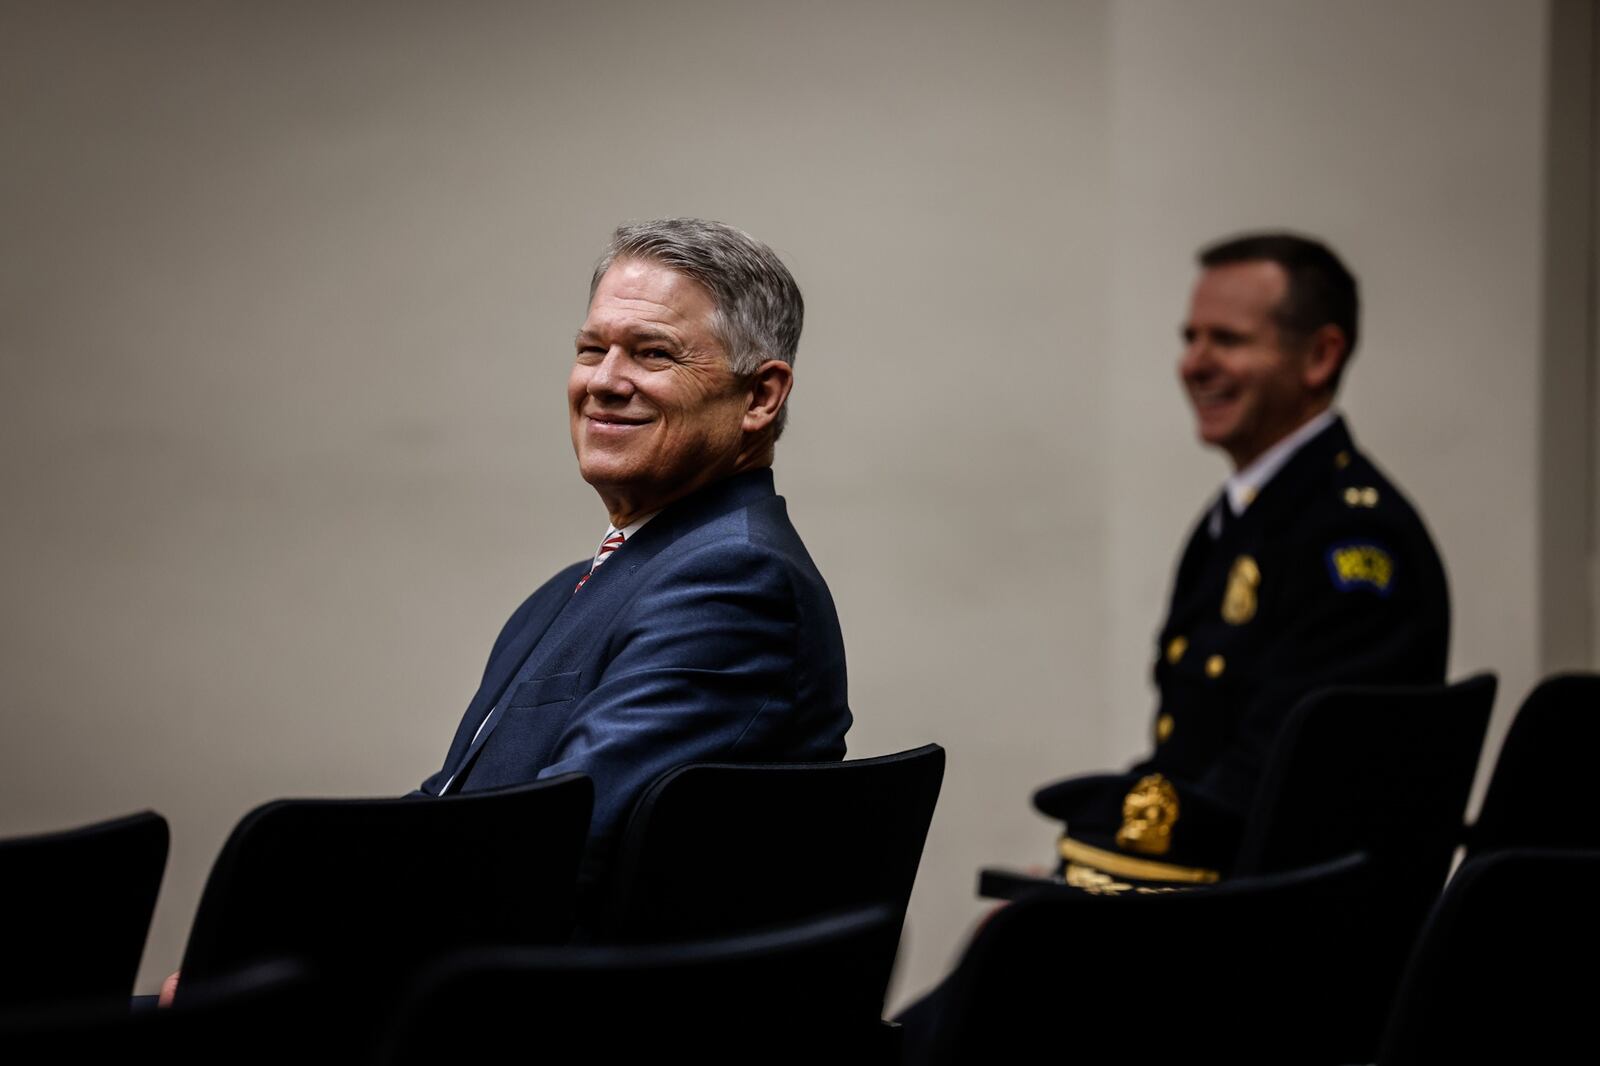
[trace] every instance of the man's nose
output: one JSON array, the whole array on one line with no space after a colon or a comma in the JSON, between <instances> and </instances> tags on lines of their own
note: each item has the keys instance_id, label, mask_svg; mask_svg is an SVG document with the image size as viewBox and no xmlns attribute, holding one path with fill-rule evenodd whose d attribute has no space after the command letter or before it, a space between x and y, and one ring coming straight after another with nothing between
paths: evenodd
<instances>
[{"instance_id":1,"label":"man's nose","mask_svg":"<svg viewBox=\"0 0 1600 1066\"><path fill-rule=\"evenodd\" d=\"M624 349L619 346L612 346L594 367L589 377L587 388L588 393L597 397L626 397L632 394L631 363Z\"/></svg>"},{"instance_id":2,"label":"man's nose","mask_svg":"<svg viewBox=\"0 0 1600 1066\"><path fill-rule=\"evenodd\" d=\"M1213 367L1210 348L1203 338L1197 338L1186 343L1179 359L1178 368L1180 377L1187 380L1202 376Z\"/></svg>"}]
</instances>

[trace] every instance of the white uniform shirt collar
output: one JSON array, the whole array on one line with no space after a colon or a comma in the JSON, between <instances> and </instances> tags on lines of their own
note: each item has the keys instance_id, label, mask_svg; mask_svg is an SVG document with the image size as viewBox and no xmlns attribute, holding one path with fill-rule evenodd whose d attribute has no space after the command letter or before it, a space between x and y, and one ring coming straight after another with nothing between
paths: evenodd
<instances>
[{"instance_id":1,"label":"white uniform shirt collar","mask_svg":"<svg viewBox=\"0 0 1600 1066\"><path fill-rule=\"evenodd\" d=\"M1293 456L1298 450L1328 427L1339 417L1338 412L1330 407L1301 426L1271 447L1245 468L1228 477L1222 486L1232 514L1236 517L1242 514L1271 480ZM1221 535L1223 517L1219 508L1213 508L1208 521L1208 532L1214 540Z\"/></svg>"},{"instance_id":2,"label":"white uniform shirt collar","mask_svg":"<svg viewBox=\"0 0 1600 1066\"><path fill-rule=\"evenodd\" d=\"M1339 415L1330 407L1307 422L1264 452L1245 468L1228 477L1224 485L1232 512L1236 516L1242 514L1270 481L1293 456L1302 447L1334 422Z\"/></svg>"},{"instance_id":3,"label":"white uniform shirt collar","mask_svg":"<svg viewBox=\"0 0 1600 1066\"><path fill-rule=\"evenodd\" d=\"M628 541L651 520L661 512L657 511L642 517L620 530L624 537L624 544ZM602 548L605 540L610 538L614 533L619 531L617 527L608 524L607 531L601 542ZM591 565L591 570L597 565L601 555L601 549L597 549Z\"/></svg>"}]
</instances>

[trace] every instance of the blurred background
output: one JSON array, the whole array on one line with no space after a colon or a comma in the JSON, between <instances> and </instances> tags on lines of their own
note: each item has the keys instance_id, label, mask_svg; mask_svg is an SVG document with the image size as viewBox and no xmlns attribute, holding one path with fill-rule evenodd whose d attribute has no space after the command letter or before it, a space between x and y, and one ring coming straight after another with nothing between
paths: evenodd
<instances>
[{"instance_id":1,"label":"blurred background","mask_svg":"<svg viewBox=\"0 0 1600 1066\"><path fill-rule=\"evenodd\" d=\"M1034 786L1073 772L1123 765L1145 749L1151 701L1147 670L1177 550L1228 468L1196 443L1174 368L1197 246L1238 229L1285 226L1326 237L1363 282L1365 334L1341 401L1358 438L1419 503L1447 560L1456 606L1452 674L1497 669L1503 691L1490 751L1514 705L1542 672L1593 662L1594 395L1593 14L1591 0L1103 0L432 3L0 0L0 834L45 831L151 806L171 819L174 845L139 990L175 967L209 863L237 818L271 797L401 794L437 768L501 622L534 585L592 551L607 518L571 460L563 390L592 262L619 221L692 214L738 224L777 248L801 282L809 308L777 483L838 601L850 655L856 757L942 742L951 760L909 919L894 1001L903 1002L943 974L984 909L972 892L979 865L1048 863L1055 831L1027 803Z\"/></svg>"}]
</instances>

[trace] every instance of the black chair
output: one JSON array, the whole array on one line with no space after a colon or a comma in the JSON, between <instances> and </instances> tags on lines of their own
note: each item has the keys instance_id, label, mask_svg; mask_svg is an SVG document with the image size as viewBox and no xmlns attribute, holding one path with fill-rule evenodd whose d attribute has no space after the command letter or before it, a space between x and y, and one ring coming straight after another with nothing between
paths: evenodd
<instances>
[{"instance_id":1,"label":"black chair","mask_svg":"<svg viewBox=\"0 0 1600 1066\"><path fill-rule=\"evenodd\" d=\"M285 961L257 965L240 972L214 978L170 1009L129 1009L129 1001L52 1006L0 1018L0 1061L11 1063L160 1063L164 1066L206 1066L223 1061L233 1066L276 1066L285 1062L319 1061L320 1035L328 1026L329 1006L302 965Z\"/></svg>"},{"instance_id":2,"label":"black chair","mask_svg":"<svg viewBox=\"0 0 1600 1066\"><path fill-rule=\"evenodd\" d=\"M1463 864L1449 883L1421 936L1396 999L1378 1060L1380 1066L1468 1062L1545 1063L1592 1060L1598 1048L1591 1015L1600 990L1593 963L1600 951L1600 919L1594 905L1600 894L1600 850L1510 849L1481 855Z\"/></svg>"},{"instance_id":3,"label":"black chair","mask_svg":"<svg viewBox=\"0 0 1600 1066\"><path fill-rule=\"evenodd\" d=\"M593 785L586 775L572 774L509 789L434 798L275 801L255 809L240 822L219 854L201 899L186 949L176 1004L204 991L210 981L250 965L283 958L303 961L344 1005L353 1026L365 1025L419 965L448 951L481 945L561 943L570 935L578 869L592 807Z\"/></svg>"},{"instance_id":4,"label":"black chair","mask_svg":"<svg viewBox=\"0 0 1600 1066\"><path fill-rule=\"evenodd\" d=\"M1452 685L1330 688L1309 694L1290 715L1275 742L1248 815L1234 869L1237 877L1258 877L1312 866L1352 852L1366 852L1372 860L1372 884L1360 929L1329 958L1303 958L1294 978L1330 972L1336 985L1355 990L1345 997L1344 1025L1328 1035L1333 1061L1372 1061L1389 1004L1411 945L1443 884L1455 849L1497 686L1493 675L1480 675ZM989 871L980 883L981 893L1013 899L1037 882L1000 871Z\"/></svg>"},{"instance_id":5,"label":"black chair","mask_svg":"<svg viewBox=\"0 0 1600 1066\"><path fill-rule=\"evenodd\" d=\"M166 862L169 842L168 823L158 814L148 811L78 829L0 841L0 998L0 1011L53 1002L104 999L125 1001L132 990Z\"/></svg>"},{"instance_id":6,"label":"black chair","mask_svg":"<svg viewBox=\"0 0 1600 1066\"><path fill-rule=\"evenodd\" d=\"M898 1063L897 1031L881 1023L882 989L873 990L858 977L898 935L898 918L886 906L850 911L775 930L684 944L483 950L452 957L425 974L399 1008L382 1062L428 1066L454 1061L490 1061L517 1047L525 1061L752 1063L783 1062Z\"/></svg>"},{"instance_id":7,"label":"black chair","mask_svg":"<svg viewBox=\"0 0 1600 1066\"><path fill-rule=\"evenodd\" d=\"M694 940L772 927L847 908L884 904L894 913L896 936L871 976L883 991L891 975L897 940L942 782L945 752L935 744L881 757L833 763L744 765L693 764L665 773L646 790L636 805L618 848L609 920L602 927L606 939L627 943Z\"/></svg>"},{"instance_id":8,"label":"black chair","mask_svg":"<svg viewBox=\"0 0 1600 1066\"><path fill-rule=\"evenodd\" d=\"M908 1062L941 1065L1054 1059L1081 1063L1219 1061L1254 1064L1304 1061L1293 1052L1325 1040L1351 994L1304 960L1325 957L1353 932L1372 872L1364 856L1353 855L1290 873L1234 879L1203 890L1146 890L1099 896L1058 885L1036 889L997 911L980 927L955 970L916 1024L907 1015Z\"/></svg>"},{"instance_id":9,"label":"black chair","mask_svg":"<svg viewBox=\"0 0 1600 1066\"><path fill-rule=\"evenodd\" d=\"M882 903L904 914L942 781L945 757L942 747L932 744L897 754L843 762L792 764L689 764L662 775L639 797L618 847L609 928L616 937L632 942L694 939L768 927L838 909Z\"/></svg>"},{"instance_id":10,"label":"black chair","mask_svg":"<svg viewBox=\"0 0 1600 1066\"><path fill-rule=\"evenodd\" d=\"M1569 674L1552 677L1539 684L1521 705L1502 743L1478 818L1467 834L1468 857L1507 847L1600 848L1600 821L1589 815L1593 755L1600 750L1600 674Z\"/></svg>"},{"instance_id":11,"label":"black chair","mask_svg":"<svg viewBox=\"0 0 1600 1066\"><path fill-rule=\"evenodd\" d=\"M1368 852L1373 861L1373 892L1356 937L1327 962L1341 985L1367 993L1349 1001L1344 1026L1331 1046L1346 1061L1372 1061L1388 1010L1411 948L1446 879L1456 849L1497 686L1493 675L1480 675L1452 685L1421 687L1358 687L1331 689L1309 696L1293 714L1276 743L1247 821L1236 868L1245 873L1268 873L1309 865L1355 849Z\"/></svg>"}]
</instances>

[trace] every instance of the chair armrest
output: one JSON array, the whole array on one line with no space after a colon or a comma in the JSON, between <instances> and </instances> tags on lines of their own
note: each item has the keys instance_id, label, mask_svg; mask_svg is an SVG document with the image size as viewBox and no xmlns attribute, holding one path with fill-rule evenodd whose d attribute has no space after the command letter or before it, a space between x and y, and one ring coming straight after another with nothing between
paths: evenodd
<instances>
[{"instance_id":1,"label":"chair armrest","mask_svg":"<svg viewBox=\"0 0 1600 1066\"><path fill-rule=\"evenodd\" d=\"M981 898L1011 901L1041 890L1066 887L1063 880L1052 876L1042 877L1000 868L984 868L980 872L976 894Z\"/></svg>"}]
</instances>

